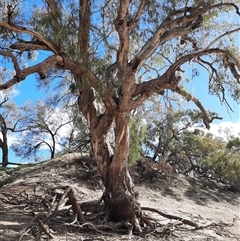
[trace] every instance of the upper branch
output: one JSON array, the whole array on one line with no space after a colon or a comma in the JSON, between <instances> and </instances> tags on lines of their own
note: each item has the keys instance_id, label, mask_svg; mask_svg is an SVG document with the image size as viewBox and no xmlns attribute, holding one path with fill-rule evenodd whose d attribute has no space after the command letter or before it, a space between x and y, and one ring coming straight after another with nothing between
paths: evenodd
<instances>
[{"instance_id":1,"label":"upper branch","mask_svg":"<svg viewBox=\"0 0 240 241\"><path fill-rule=\"evenodd\" d=\"M140 59L139 64L139 66L141 66L145 60L149 58L159 46L165 42L178 36L183 36L185 35L195 27L196 27L196 22L202 22L202 17L200 13L199 15L193 14L195 15L191 15L178 17L174 19L168 16L162 23L155 32L153 36L146 42L138 53L132 61L134 61L134 59ZM200 24L197 26L200 27Z\"/></svg>"},{"instance_id":2,"label":"upper branch","mask_svg":"<svg viewBox=\"0 0 240 241\"><path fill-rule=\"evenodd\" d=\"M13 53L9 51L4 51L0 50L0 55L7 57L10 57L11 58L14 65L15 70L18 75L20 72L21 71L17 60Z\"/></svg>"},{"instance_id":3,"label":"upper branch","mask_svg":"<svg viewBox=\"0 0 240 241\"><path fill-rule=\"evenodd\" d=\"M230 31L228 31L223 34L219 36L210 43L208 45L205 49L208 49L215 43L220 39L227 35L229 35L235 32L240 31L240 28L235 28L237 29L234 29Z\"/></svg>"},{"instance_id":4,"label":"upper branch","mask_svg":"<svg viewBox=\"0 0 240 241\"><path fill-rule=\"evenodd\" d=\"M125 73L128 61L129 43L130 41L129 34L128 19L127 21L128 15L129 0L121 0L120 2L120 6L118 11L118 15L114 23L116 31L118 32L119 40L119 46L117 56L117 64L119 72L120 81L123 75L124 77L124 71Z\"/></svg>"},{"instance_id":5,"label":"upper branch","mask_svg":"<svg viewBox=\"0 0 240 241\"><path fill-rule=\"evenodd\" d=\"M207 12L212 9L220 8L226 6L231 6L236 9L236 13L240 16L239 8L236 4L232 3L222 3L210 5L212 4L208 2L206 3L202 3L195 7L187 7L174 11L167 16L165 20L161 24L150 39L145 43L139 52L132 61L136 58L140 59L139 66L141 66L144 61L150 57L159 46L165 42L174 38L178 36L186 36L189 32L201 27L203 20L203 15ZM238 29L229 32L229 34L233 32L240 30ZM218 38L220 38L226 35L226 33ZM209 48L212 43L207 47Z\"/></svg>"},{"instance_id":6,"label":"upper branch","mask_svg":"<svg viewBox=\"0 0 240 241\"><path fill-rule=\"evenodd\" d=\"M80 0L79 17L79 21L78 40L78 48L81 61L83 63L86 65L89 59L89 50L90 42L89 44L90 32L90 1L88 0Z\"/></svg>"},{"instance_id":7,"label":"upper branch","mask_svg":"<svg viewBox=\"0 0 240 241\"><path fill-rule=\"evenodd\" d=\"M211 124L213 120L216 119L222 120L222 118L218 116L212 116L210 119L207 112L201 103L197 98L190 94L185 90L178 87L174 91L184 97L187 101L193 101L195 104L200 110L203 116L203 121L207 129L210 129L210 122Z\"/></svg>"},{"instance_id":8,"label":"upper branch","mask_svg":"<svg viewBox=\"0 0 240 241\"><path fill-rule=\"evenodd\" d=\"M7 23L8 22L0 21L0 26L4 27L10 30L21 33L25 33L30 35L34 37L43 43L48 47L48 49L52 51L56 54L58 53L58 48L51 42L45 39L42 35L37 32L33 31L35 30L27 29L26 27L22 27Z\"/></svg>"},{"instance_id":9,"label":"upper branch","mask_svg":"<svg viewBox=\"0 0 240 241\"><path fill-rule=\"evenodd\" d=\"M49 49L43 42L36 40L38 41L28 41L20 40L20 41L15 43L11 45L10 46L11 49L15 49L19 50L23 52L24 51L43 50L49 50Z\"/></svg>"},{"instance_id":10,"label":"upper branch","mask_svg":"<svg viewBox=\"0 0 240 241\"><path fill-rule=\"evenodd\" d=\"M226 6L230 6L235 8L237 15L239 15L240 17L240 13L239 8L235 3L222 3L224 2L216 4L215 5L209 6L209 9L217 8Z\"/></svg>"},{"instance_id":11,"label":"upper branch","mask_svg":"<svg viewBox=\"0 0 240 241\"><path fill-rule=\"evenodd\" d=\"M7 102L9 100L8 97L3 98L5 99L0 103L0 108L1 108L3 104Z\"/></svg>"},{"instance_id":12,"label":"upper branch","mask_svg":"<svg viewBox=\"0 0 240 241\"><path fill-rule=\"evenodd\" d=\"M135 27L135 26L138 22L140 18L142 13L143 13L144 7L146 6L147 0L141 0L141 2L136 14L129 24L129 29L131 29Z\"/></svg>"},{"instance_id":13,"label":"upper branch","mask_svg":"<svg viewBox=\"0 0 240 241\"><path fill-rule=\"evenodd\" d=\"M240 79L240 75L238 72L239 69L240 71L240 63L236 57L231 53L229 51L217 48L214 48L210 49L200 50L190 54L184 56L180 58L172 65L169 68L165 73L169 83L171 83L172 79L173 78L174 78L175 71L179 70L180 66L187 62L188 62L194 59L198 59L201 56L213 54L217 54L222 57L223 62L225 66L225 67L229 67L229 68L236 79ZM176 84L175 87L177 86ZM237 65L237 69L236 67Z\"/></svg>"},{"instance_id":14,"label":"upper branch","mask_svg":"<svg viewBox=\"0 0 240 241\"><path fill-rule=\"evenodd\" d=\"M213 48L195 52L181 57L175 63L171 65L165 73L157 78L138 84L134 84L131 90L131 105L135 106L142 103L147 97L143 93L149 93L148 95L155 93L162 94L165 89L169 89L173 91L179 91L178 85L181 79L181 76L175 76L175 72L180 69L181 65L194 59L198 59L201 56L213 54L218 54L222 59L225 66L229 68L235 78L239 80L240 79L240 75L237 70L240 66L240 62L238 60L233 54L228 51L217 48Z\"/></svg>"},{"instance_id":15,"label":"upper branch","mask_svg":"<svg viewBox=\"0 0 240 241\"><path fill-rule=\"evenodd\" d=\"M63 47L63 46L61 30L61 27L58 21L58 17L60 14L56 3L51 0L46 0L47 3L50 11L50 13L52 17L53 23L53 27L54 33L58 38L58 43L61 51Z\"/></svg>"}]
</instances>

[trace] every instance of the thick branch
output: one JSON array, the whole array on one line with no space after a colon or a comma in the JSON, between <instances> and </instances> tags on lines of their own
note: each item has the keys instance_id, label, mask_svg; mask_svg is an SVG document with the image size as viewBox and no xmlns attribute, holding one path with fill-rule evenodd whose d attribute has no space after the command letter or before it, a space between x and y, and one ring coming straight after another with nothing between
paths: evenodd
<instances>
[{"instance_id":1,"label":"thick branch","mask_svg":"<svg viewBox=\"0 0 240 241\"><path fill-rule=\"evenodd\" d=\"M175 11L170 14L162 23L151 38L148 40L139 52L135 57L136 58L140 59L139 66L141 66L144 61L151 56L154 51L163 43L169 40L178 36L186 36L190 31L200 27L202 23L203 19L202 15L212 9L227 6L231 6L235 8L238 15L240 15L238 6L233 3L221 3L213 5L207 3L203 5L201 4L195 8L191 7L186 7ZM186 12L189 12L189 15L185 15ZM177 16L180 14L185 16Z\"/></svg>"},{"instance_id":2,"label":"thick branch","mask_svg":"<svg viewBox=\"0 0 240 241\"><path fill-rule=\"evenodd\" d=\"M25 41L21 40L20 42L17 42L11 45L10 48L12 49L16 49L21 51L25 51L42 50L49 50L49 48L43 43L39 41Z\"/></svg>"},{"instance_id":3,"label":"thick branch","mask_svg":"<svg viewBox=\"0 0 240 241\"><path fill-rule=\"evenodd\" d=\"M82 64L83 62L85 66L88 62L89 56L89 52L88 54L90 43L89 45L90 29L90 1L88 0L80 0L79 17L79 22L78 41L79 54L81 61Z\"/></svg>"},{"instance_id":4,"label":"thick branch","mask_svg":"<svg viewBox=\"0 0 240 241\"><path fill-rule=\"evenodd\" d=\"M22 70L19 70L13 78L5 83L0 85L0 90L4 90L9 88L18 83L22 81L28 76L31 74L35 73L39 73L40 77L43 78L46 76L46 72L52 67L56 64L61 65L63 64L63 60L61 56L57 55L54 55L47 58L47 59L40 63L36 65L26 68Z\"/></svg>"},{"instance_id":5,"label":"thick branch","mask_svg":"<svg viewBox=\"0 0 240 241\"><path fill-rule=\"evenodd\" d=\"M135 59L139 59L139 67L143 64L145 60L149 58L159 46L165 42L174 38L178 36L183 36L187 34L192 28L194 24L194 22L199 18L196 16L190 18L188 15L177 20L172 20L166 19L159 27L154 34L145 44L139 52L132 61L135 61ZM187 26L176 27L180 24L184 24ZM171 27L171 29L168 28Z\"/></svg>"},{"instance_id":6,"label":"thick branch","mask_svg":"<svg viewBox=\"0 0 240 241\"><path fill-rule=\"evenodd\" d=\"M28 29L25 27L18 26L14 25L10 25L10 24L3 21L0 21L0 26L4 27L10 30L21 33L25 33L30 35L34 37L46 45L49 49L50 50L57 54L58 53L58 49L54 44L47 40L40 34L34 31L35 30Z\"/></svg>"},{"instance_id":7,"label":"thick branch","mask_svg":"<svg viewBox=\"0 0 240 241\"><path fill-rule=\"evenodd\" d=\"M239 8L235 3L219 3L208 7L208 12L210 9L217 8L226 6L230 6L235 8L237 15L239 15L240 17L240 13Z\"/></svg>"},{"instance_id":8,"label":"thick branch","mask_svg":"<svg viewBox=\"0 0 240 241\"><path fill-rule=\"evenodd\" d=\"M179 82L181 79L175 76L175 72L180 69L180 66L194 59L198 59L201 56L213 54L217 54L221 56L225 62L226 66L230 68L231 71L235 78L240 78L240 76L237 71L235 64L239 69L240 63L234 55L228 51L217 48L213 48L195 52L184 56L180 58L173 64L169 68L163 75L155 79L150 80L139 84L134 84L131 90L132 103L129 103L129 105L133 104L136 107L137 103L141 104L145 99L147 97L142 94L146 92L154 94L152 93L162 94L165 89L170 89L175 92L178 87ZM233 61L229 61L230 58Z\"/></svg>"},{"instance_id":9,"label":"thick branch","mask_svg":"<svg viewBox=\"0 0 240 241\"><path fill-rule=\"evenodd\" d=\"M53 23L53 28L55 36L59 37L58 38L58 43L61 51L62 51L63 45L62 40L61 27L57 19L58 15L60 15L59 10L57 8L57 3L54 2L50 0L46 0L47 3L50 10L50 13L52 17Z\"/></svg>"},{"instance_id":10,"label":"thick branch","mask_svg":"<svg viewBox=\"0 0 240 241\"><path fill-rule=\"evenodd\" d=\"M130 40L129 35L129 31L127 19L128 15L129 0L121 0L117 18L114 23L116 31L118 32L119 40L119 46L117 56L117 64L119 72L118 74L120 82L124 80L122 79L121 79L124 75L127 66L128 60L129 44Z\"/></svg>"},{"instance_id":11,"label":"thick branch","mask_svg":"<svg viewBox=\"0 0 240 241\"><path fill-rule=\"evenodd\" d=\"M7 57L10 57L12 60L14 67L15 70L17 74L20 72L20 68L17 60L13 53L9 51L1 51L0 49L0 55Z\"/></svg>"},{"instance_id":12,"label":"thick branch","mask_svg":"<svg viewBox=\"0 0 240 241\"><path fill-rule=\"evenodd\" d=\"M240 70L240 63L236 57L231 53L229 51L217 48L212 48L214 49L207 49L194 52L190 54L184 56L180 58L172 65L170 67L166 72L166 77L170 82L172 78L175 72L175 71L179 70L180 66L187 62L188 62L194 59L198 59L201 56L213 54L217 54L221 56L223 58L223 62L225 59L226 66L224 67L229 67L231 71L235 78L240 78L240 76L237 71L235 67L235 64ZM228 61L229 56L234 62L234 63Z\"/></svg>"}]
</instances>

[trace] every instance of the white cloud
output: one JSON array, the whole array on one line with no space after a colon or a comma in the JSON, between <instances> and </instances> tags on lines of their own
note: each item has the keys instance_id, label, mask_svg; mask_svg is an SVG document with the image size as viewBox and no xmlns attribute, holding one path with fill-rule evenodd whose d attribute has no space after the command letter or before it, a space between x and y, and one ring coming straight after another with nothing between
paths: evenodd
<instances>
[{"instance_id":1,"label":"white cloud","mask_svg":"<svg viewBox=\"0 0 240 241\"><path fill-rule=\"evenodd\" d=\"M8 132L7 140L8 144L8 148L9 147L16 141L17 141L18 137L17 139L16 133L14 136L14 133ZM0 138L2 141L2 133L0 133Z\"/></svg>"},{"instance_id":2,"label":"white cloud","mask_svg":"<svg viewBox=\"0 0 240 241\"><path fill-rule=\"evenodd\" d=\"M14 87L9 89L8 89L4 91L1 91L0 102L1 102L6 98L12 99L18 95L19 95L20 91Z\"/></svg>"},{"instance_id":3,"label":"white cloud","mask_svg":"<svg viewBox=\"0 0 240 241\"><path fill-rule=\"evenodd\" d=\"M236 123L228 121L224 122L220 122L219 124L213 124L213 123L210 125L211 127L209 131L210 132L216 136L222 137L225 138L227 137L227 134L229 134L235 137L240 137L240 122Z\"/></svg>"}]
</instances>

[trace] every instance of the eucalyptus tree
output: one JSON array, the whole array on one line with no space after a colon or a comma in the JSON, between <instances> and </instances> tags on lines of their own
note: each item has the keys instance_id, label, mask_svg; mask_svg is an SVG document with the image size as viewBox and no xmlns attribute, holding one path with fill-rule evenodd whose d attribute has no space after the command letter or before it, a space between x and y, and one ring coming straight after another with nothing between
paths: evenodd
<instances>
[{"instance_id":1,"label":"eucalyptus tree","mask_svg":"<svg viewBox=\"0 0 240 241\"><path fill-rule=\"evenodd\" d=\"M113 0L99 1L83 0L77 1L73 0L63 1L47 0L34 2L13 0L10 5L1 0L2 21L0 21L1 43L0 53L4 60L10 60L15 71L15 76L9 76L9 80L1 84L0 90L6 89L22 81L31 74L36 73L44 80L49 72L56 73L66 71L74 78L78 96L79 109L87 121L90 133L93 153L105 187L103 198L105 206L105 221L126 221L129 230L139 231L149 223L142 213L128 170L129 138L129 120L131 112L139 106L152 95L163 95L168 91L172 91L182 96L188 101L194 102L201 112L204 125L209 128L211 123L217 116L209 117L201 102L186 90L183 85L185 77L184 72L192 66L204 68L209 76L209 92L220 97L221 101L226 102L226 91L230 93L234 99L239 100L239 77L240 64L238 60L237 34L239 30L239 1L222 1L216 0L206 1L200 0L164 1L154 0L149 1L123 0L117 1ZM41 53L46 50L45 59L39 58L37 63L24 68L22 63L25 56L33 51ZM114 124L115 138L114 145L110 146L107 142L107 134ZM95 107L96 99L104 104L104 110L100 113Z\"/></svg>"}]
</instances>

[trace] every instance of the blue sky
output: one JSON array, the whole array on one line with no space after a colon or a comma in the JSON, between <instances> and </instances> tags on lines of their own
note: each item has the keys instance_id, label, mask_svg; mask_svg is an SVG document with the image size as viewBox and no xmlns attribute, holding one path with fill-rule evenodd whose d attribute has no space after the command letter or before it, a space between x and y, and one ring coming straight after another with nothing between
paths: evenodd
<instances>
[{"instance_id":1,"label":"blue sky","mask_svg":"<svg viewBox=\"0 0 240 241\"><path fill-rule=\"evenodd\" d=\"M205 108L207 110L213 111L223 118L223 120L215 120L214 123L217 123L229 121L235 123L239 123L240 121L240 105L235 102L230 96L227 96L227 100L234 112L233 112L223 103L221 103L218 97L214 95L210 95L208 91L208 76L203 73L199 76L199 77L195 78L189 83L187 85L188 90L197 98L201 101L202 104Z\"/></svg>"}]
</instances>

